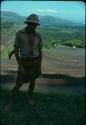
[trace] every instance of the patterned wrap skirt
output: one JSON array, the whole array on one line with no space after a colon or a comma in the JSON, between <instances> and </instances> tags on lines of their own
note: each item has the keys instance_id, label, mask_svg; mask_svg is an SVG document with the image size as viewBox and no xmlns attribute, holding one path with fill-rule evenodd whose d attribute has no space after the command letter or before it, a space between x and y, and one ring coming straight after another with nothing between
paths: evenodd
<instances>
[{"instance_id":1,"label":"patterned wrap skirt","mask_svg":"<svg viewBox=\"0 0 86 125\"><path fill-rule=\"evenodd\" d=\"M17 81L28 82L33 79L34 79L38 78L41 74L41 62L42 58L40 56L38 57L37 57L33 59L29 58L25 59L21 59L22 64L24 69L24 73L22 73L19 69L18 67L17 80L16 78Z\"/></svg>"}]
</instances>

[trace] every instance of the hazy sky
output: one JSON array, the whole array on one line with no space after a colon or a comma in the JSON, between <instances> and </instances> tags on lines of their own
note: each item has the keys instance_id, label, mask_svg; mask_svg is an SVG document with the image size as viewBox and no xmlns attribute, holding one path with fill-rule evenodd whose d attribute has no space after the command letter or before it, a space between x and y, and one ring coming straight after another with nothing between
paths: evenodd
<instances>
[{"instance_id":1,"label":"hazy sky","mask_svg":"<svg viewBox=\"0 0 86 125\"><path fill-rule=\"evenodd\" d=\"M39 15L48 15L58 17L60 18L72 20L80 22L85 22L85 4L84 2L76 1L3 1L1 4L1 11L10 11L15 12L21 15L26 16L27 16L32 13L35 13Z\"/></svg>"}]
</instances>

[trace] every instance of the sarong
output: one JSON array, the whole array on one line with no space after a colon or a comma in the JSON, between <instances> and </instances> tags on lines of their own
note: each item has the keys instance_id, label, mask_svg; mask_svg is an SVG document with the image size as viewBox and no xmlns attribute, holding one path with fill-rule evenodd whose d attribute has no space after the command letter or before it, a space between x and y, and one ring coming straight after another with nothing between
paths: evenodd
<instances>
[{"instance_id":1,"label":"sarong","mask_svg":"<svg viewBox=\"0 0 86 125\"><path fill-rule=\"evenodd\" d=\"M22 82L29 82L30 80L38 78L41 74L41 57L39 57L41 56L37 57L33 59L30 58L22 59L21 60L24 70L24 73L20 72L19 68L18 67L17 80L22 80Z\"/></svg>"}]
</instances>

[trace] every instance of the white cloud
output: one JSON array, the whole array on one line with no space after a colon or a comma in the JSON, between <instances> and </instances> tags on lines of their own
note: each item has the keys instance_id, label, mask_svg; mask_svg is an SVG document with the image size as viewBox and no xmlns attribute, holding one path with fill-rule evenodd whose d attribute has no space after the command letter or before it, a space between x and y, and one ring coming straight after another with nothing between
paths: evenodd
<instances>
[{"instance_id":1,"label":"white cloud","mask_svg":"<svg viewBox=\"0 0 86 125\"><path fill-rule=\"evenodd\" d=\"M42 9L38 9L35 11L40 12L44 12L46 11Z\"/></svg>"},{"instance_id":2,"label":"white cloud","mask_svg":"<svg viewBox=\"0 0 86 125\"><path fill-rule=\"evenodd\" d=\"M53 13L57 13L60 12L54 9L48 9L45 11Z\"/></svg>"},{"instance_id":3,"label":"white cloud","mask_svg":"<svg viewBox=\"0 0 86 125\"><path fill-rule=\"evenodd\" d=\"M58 13L60 11L53 9L35 9L37 10L33 10L33 12L42 13L47 13L45 12L52 13Z\"/></svg>"},{"instance_id":4,"label":"white cloud","mask_svg":"<svg viewBox=\"0 0 86 125\"><path fill-rule=\"evenodd\" d=\"M41 9L35 9L30 12L42 13L45 13L45 10Z\"/></svg>"}]
</instances>

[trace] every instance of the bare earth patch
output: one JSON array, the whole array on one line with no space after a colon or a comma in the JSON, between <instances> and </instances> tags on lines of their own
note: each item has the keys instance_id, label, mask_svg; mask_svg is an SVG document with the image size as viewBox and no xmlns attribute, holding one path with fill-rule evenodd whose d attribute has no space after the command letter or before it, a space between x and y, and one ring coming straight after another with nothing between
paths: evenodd
<instances>
[{"instance_id":1,"label":"bare earth patch","mask_svg":"<svg viewBox=\"0 0 86 125\"><path fill-rule=\"evenodd\" d=\"M85 54L84 49L79 49L77 48L75 49L67 47L61 47L59 48L53 49L45 51L43 50L42 68L42 74L39 79L36 80L36 91L38 91L48 93L52 92L53 93L67 93L71 94L79 93L77 94L84 93L84 85L85 67ZM11 60L7 59L2 59L1 62L1 75L2 83L1 81L3 87L1 88L5 88L12 89L15 84L15 81L17 69L18 66L14 56L13 56ZM26 91L27 91L27 88L28 84L24 84L21 88L21 90Z\"/></svg>"}]
</instances>

